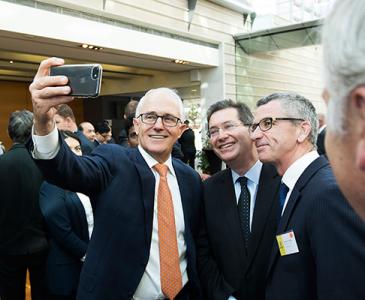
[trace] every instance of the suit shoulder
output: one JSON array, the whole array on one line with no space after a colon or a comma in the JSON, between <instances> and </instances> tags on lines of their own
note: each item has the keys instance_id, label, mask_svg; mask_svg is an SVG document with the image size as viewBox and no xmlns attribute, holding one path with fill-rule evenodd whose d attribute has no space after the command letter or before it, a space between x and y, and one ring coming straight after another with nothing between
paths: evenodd
<instances>
[{"instance_id":1,"label":"suit shoulder","mask_svg":"<svg viewBox=\"0 0 365 300\"><path fill-rule=\"evenodd\" d=\"M223 180L229 176L230 176L231 173L229 169L224 169L226 170L222 170L216 173L207 179L203 182L205 188L207 188L213 186L218 182L222 180Z\"/></svg>"}]
</instances>

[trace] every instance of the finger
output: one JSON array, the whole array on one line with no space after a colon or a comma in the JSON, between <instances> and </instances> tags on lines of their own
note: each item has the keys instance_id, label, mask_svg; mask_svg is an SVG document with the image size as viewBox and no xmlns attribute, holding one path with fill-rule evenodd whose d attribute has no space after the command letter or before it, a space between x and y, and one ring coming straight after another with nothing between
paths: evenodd
<instances>
[{"instance_id":1,"label":"finger","mask_svg":"<svg viewBox=\"0 0 365 300\"><path fill-rule=\"evenodd\" d=\"M50 87L65 86L68 82L68 78L65 76L45 76L37 79L32 82L29 88L30 92L44 89L45 88Z\"/></svg>"},{"instance_id":2,"label":"finger","mask_svg":"<svg viewBox=\"0 0 365 300\"><path fill-rule=\"evenodd\" d=\"M34 78L35 80L41 77L50 75L49 74L49 71L50 67L55 66L63 65L64 64L64 60L60 58L53 57L42 61Z\"/></svg>"}]
</instances>

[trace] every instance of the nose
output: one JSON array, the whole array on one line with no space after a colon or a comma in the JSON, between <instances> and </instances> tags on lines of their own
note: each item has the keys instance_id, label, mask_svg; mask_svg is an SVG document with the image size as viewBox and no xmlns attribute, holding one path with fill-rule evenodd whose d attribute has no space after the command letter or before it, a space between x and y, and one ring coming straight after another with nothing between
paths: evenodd
<instances>
[{"instance_id":1,"label":"nose","mask_svg":"<svg viewBox=\"0 0 365 300\"><path fill-rule=\"evenodd\" d=\"M160 116L158 116L156 121L154 125L154 128L163 129L164 126L163 125L162 117Z\"/></svg>"},{"instance_id":2,"label":"nose","mask_svg":"<svg viewBox=\"0 0 365 300\"><path fill-rule=\"evenodd\" d=\"M254 132L250 131L250 137L252 141L254 141L262 137L262 132L259 126L257 126L257 128L253 131Z\"/></svg>"},{"instance_id":3,"label":"nose","mask_svg":"<svg viewBox=\"0 0 365 300\"><path fill-rule=\"evenodd\" d=\"M224 129L220 128L218 128L218 133L217 138L218 140L225 139L227 137L227 133Z\"/></svg>"}]
</instances>

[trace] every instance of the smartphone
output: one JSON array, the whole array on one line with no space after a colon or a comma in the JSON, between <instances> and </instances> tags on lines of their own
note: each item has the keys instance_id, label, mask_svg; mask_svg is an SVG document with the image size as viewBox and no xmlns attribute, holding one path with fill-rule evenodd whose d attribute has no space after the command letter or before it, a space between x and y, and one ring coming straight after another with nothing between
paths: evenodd
<instances>
[{"instance_id":1,"label":"smartphone","mask_svg":"<svg viewBox=\"0 0 365 300\"><path fill-rule=\"evenodd\" d=\"M67 77L69 81L68 84L71 89L70 95L73 96L83 98L87 98L89 97L94 98L99 96L101 87L102 71L102 66L99 64L75 64L71 65L64 65L55 67L51 67L50 72L51 76L63 75Z\"/></svg>"}]
</instances>

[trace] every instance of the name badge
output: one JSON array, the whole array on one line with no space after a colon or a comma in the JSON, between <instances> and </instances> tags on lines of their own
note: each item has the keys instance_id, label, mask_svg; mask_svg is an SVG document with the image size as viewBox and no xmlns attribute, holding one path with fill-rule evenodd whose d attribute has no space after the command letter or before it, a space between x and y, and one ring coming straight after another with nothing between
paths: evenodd
<instances>
[{"instance_id":1,"label":"name badge","mask_svg":"<svg viewBox=\"0 0 365 300\"><path fill-rule=\"evenodd\" d=\"M289 255L291 254L298 253L299 251L293 230L290 231L276 236L276 237L279 249L281 256Z\"/></svg>"}]
</instances>

